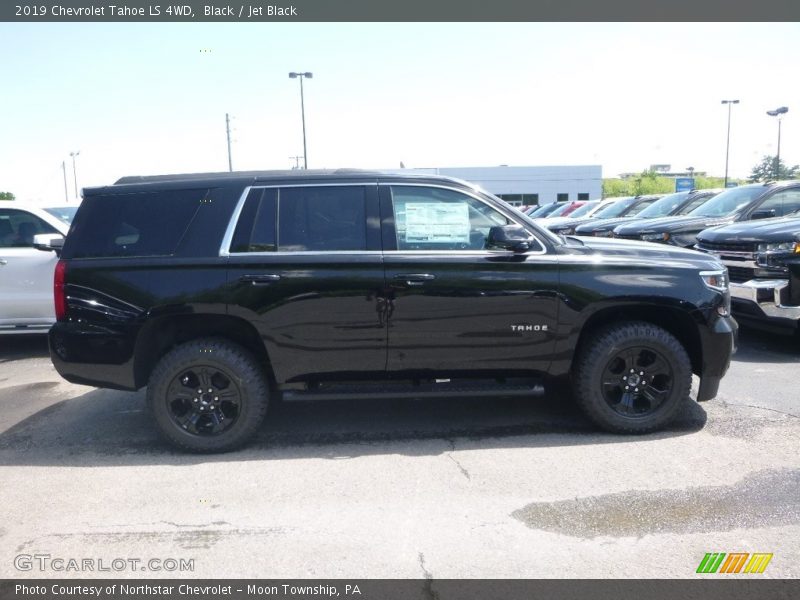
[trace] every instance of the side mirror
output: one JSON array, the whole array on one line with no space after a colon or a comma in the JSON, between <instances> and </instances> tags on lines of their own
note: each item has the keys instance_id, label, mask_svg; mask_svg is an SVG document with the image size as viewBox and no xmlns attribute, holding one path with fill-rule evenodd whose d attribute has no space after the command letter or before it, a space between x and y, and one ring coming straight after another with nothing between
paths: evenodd
<instances>
[{"instance_id":1,"label":"side mirror","mask_svg":"<svg viewBox=\"0 0 800 600\"><path fill-rule=\"evenodd\" d=\"M524 228L518 225L506 225L504 226L495 226L491 227L487 238L486 245L487 249L504 250L520 253L528 251L531 246L531 236Z\"/></svg>"},{"instance_id":2,"label":"side mirror","mask_svg":"<svg viewBox=\"0 0 800 600\"><path fill-rule=\"evenodd\" d=\"M773 208L769 210L758 210L752 213L751 219L758 219L771 218L776 216L776 212Z\"/></svg>"},{"instance_id":3,"label":"side mirror","mask_svg":"<svg viewBox=\"0 0 800 600\"><path fill-rule=\"evenodd\" d=\"M38 234L33 236L33 247L42 251L54 251L59 258L65 239L63 235L59 234Z\"/></svg>"}]
</instances>

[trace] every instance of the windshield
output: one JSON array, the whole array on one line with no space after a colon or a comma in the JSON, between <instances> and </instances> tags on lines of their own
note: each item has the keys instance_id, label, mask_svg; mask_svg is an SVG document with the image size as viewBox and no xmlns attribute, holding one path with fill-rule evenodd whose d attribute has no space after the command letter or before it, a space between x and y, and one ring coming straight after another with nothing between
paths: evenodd
<instances>
[{"instance_id":1,"label":"windshield","mask_svg":"<svg viewBox=\"0 0 800 600\"><path fill-rule=\"evenodd\" d=\"M565 212L569 211L572 207L572 203L566 203L560 207L549 214L548 217L556 217L560 216Z\"/></svg>"},{"instance_id":2,"label":"windshield","mask_svg":"<svg viewBox=\"0 0 800 600\"><path fill-rule=\"evenodd\" d=\"M573 212L568 215L568 217L573 217L575 218L587 215L589 213L595 208L599 205L600 201L591 201L587 202L582 206L577 209Z\"/></svg>"},{"instance_id":3,"label":"windshield","mask_svg":"<svg viewBox=\"0 0 800 600\"><path fill-rule=\"evenodd\" d=\"M77 211L78 207L76 206L71 206L69 207L58 207L44 208L45 211L54 216L60 220L70 225Z\"/></svg>"},{"instance_id":4,"label":"windshield","mask_svg":"<svg viewBox=\"0 0 800 600\"><path fill-rule=\"evenodd\" d=\"M593 215L601 219L608 218L612 218L620 216L637 200L633 197L626 197L618 200L613 204Z\"/></svg>"},{"instance_id":5,"label":"windshield","mask_svg":"<svg viewBox=\"0 0 800 600\"><path fill-rule=\"evenodd\" d=\"M638 216L642 211L656 202L659 199L657 198L648 199L642 200L634 205L628 210L622 215L628 217L634 216Z\"/></svg>"},{"instance_id":6,"label":"windshield","mask_svg":"<svg viewBox=\"0 0 800 600\"><path fill-rule=\"evenodd\" d=\"M756 185L730 189L721 193L688 214L692 216L705 217L714 217L725 216L735 212L763 194L766 189L763 185Z\"/></svg>"},{"instance_id":7,"label":"windshield","mask_svg":"<svg viewBox=\"0 0 800 600\"><path fill-rule=\"evenodd\" d=\"M528 214L531 218L541 217L547 215L558 207L558 205L550 203L552 204L547 204L539 207Z\"/></svg>"},{"instance_id":8,"label":"windshield","mask_svg":"<svg viewBox=\"0 0 800 600\"><path fill-rule=\"evenodd\" d=\"M666 216L671 214L685 201L690 192L680 192L668 195L651 204L642 210L638 216L645 218L652 218Z\"/></svg>"},{"instance_id":9,"label":"windshield","mask_svg":"<svg viewBox=\"0 0 800 600\"><path fill-rule=\"evenodd\" d=\"M694 199L689 202L678 211L675 215L684 215L689 213L698 207L707 202L719 192L716 192L710 195L701 195Z\"/></svg>"}]
</instances>

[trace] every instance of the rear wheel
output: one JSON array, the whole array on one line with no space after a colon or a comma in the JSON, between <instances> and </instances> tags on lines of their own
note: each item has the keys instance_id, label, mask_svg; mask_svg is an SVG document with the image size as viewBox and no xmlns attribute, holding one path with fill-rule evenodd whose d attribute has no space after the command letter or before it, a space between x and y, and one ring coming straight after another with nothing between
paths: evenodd
<instances>
[{"instance_id":1,"label":"rear wheel","mask_svg":"<svg viewBox=\"0 0 800 600\"><path fill-rule=\"evenodd\" d=\"M208 339L191 341L176 347L161 359L152 373L147 390L148 406L163 437L179 448L196 452L222 452L232 450L245 444L256 432L262 423L268 406L268 383L261 365L248 351L238 345L223 339Z\"/></svg>"},{"instance_id":2,"label":"rear wheel","mask_svg":"<svg viewBox=\"0 0 800 600\"><path fill-rule=\"evenodd\" d=\"M618 433L643 433L663 428L674 419L690 392L691 386L691 363L684 347L674 336L662 328L646 322L625 322L608 326L600 330L581 347L573 372L573 386L578 404L589 418L605 430Z\"/></svg>"}]
</instances>

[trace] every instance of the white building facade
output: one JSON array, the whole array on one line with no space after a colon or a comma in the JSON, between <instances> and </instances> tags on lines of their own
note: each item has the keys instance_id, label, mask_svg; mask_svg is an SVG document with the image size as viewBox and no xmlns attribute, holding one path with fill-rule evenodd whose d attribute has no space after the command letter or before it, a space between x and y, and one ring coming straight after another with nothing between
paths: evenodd
<instances>
[{"instance_id":1,"label":"white building facade","mask_svg":"<svg viewBox=\"0 0 800 600\"><path fill-rule=\"evenodd\" d=\"M454 167L407 169L426 173L450 176L471 182L515 205L546 204L557 201L564 201L598 199L602 197L602 167L598 165L578 165L574 166L508 166L486 167Z\"/></svg>"}]
</instances>

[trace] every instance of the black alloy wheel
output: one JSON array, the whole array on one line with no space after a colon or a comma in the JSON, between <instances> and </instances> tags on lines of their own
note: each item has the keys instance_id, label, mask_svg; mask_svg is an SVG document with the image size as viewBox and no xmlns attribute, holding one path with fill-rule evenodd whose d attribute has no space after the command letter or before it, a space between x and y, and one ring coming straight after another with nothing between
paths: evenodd
<instances>
[{"instance_id":1,"label":"black alloy wheel","mask_svg":"<svg viewBox=\"0 0 800 600\"><path fill-rule=\"evenodd\" d=\"M170 417L175 425L194 435L219 435L236 423L241 411L242 395L232 375L219 367L208 365L199 365L190 368L174 377L169 385L165 398Z\"/></svg>"},{"instance_id":2,"label":"black alloy wheel","mask_svg":"<svg viewBox=\"0 0 800 600\"><path fill-rule=\"evenodd\" d=\"M668 396L674 381L673 370L666 359L657 351L648 347L632 347L618 352L608 362L602 376L602 394L607 404L617 413L626 417L643 417L658 410Z\"/></svg>"}]
</instances>

